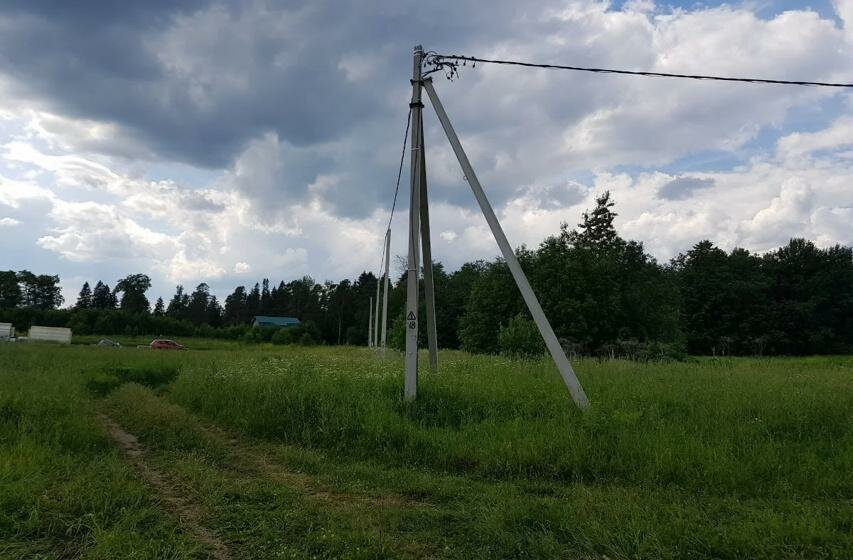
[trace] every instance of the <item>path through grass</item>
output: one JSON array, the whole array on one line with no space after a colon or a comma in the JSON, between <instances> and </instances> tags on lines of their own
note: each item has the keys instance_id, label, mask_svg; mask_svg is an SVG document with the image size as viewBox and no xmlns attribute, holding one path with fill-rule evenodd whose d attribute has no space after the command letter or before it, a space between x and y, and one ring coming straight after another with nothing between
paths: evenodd
<instances>
[{"instance_id":1,"label":"path through grass","mask_svg":"<svg viewBox=\"0 0 853 560\"><path fill-rule=\"evenodd\" d=\"M100 412L140 439L147 467L163 473L197 513L193 522L225 545L234 558L848 558L853 550L853 480L853 358L700 361L682 364L644 364L584 361L576 365L594 405L588 413L575 412L551 365L443 353L441 375L423 375L422 397L414 406L402 403L397 356L382 360L361 349L237 348L170 354L121 349L0 347L0 411L9 409L0 447L0 503L3 507L0 522L0 557L113 557L172 558L208 558L212 549L163 502L156 485L139 483L96 419ZM79 476L114 473L114 487L77 489L82 505L75 509L40 501L41 494L60 495L67 484L53 457L69 455ZM42 453L14 466L6 453L35 438ZM42 491L23 491L34 472L42 473ZM38 422L51 425L52 435L42 440ZM43 529L51 515L65 531Z\"/></svg>"}]
</instances>

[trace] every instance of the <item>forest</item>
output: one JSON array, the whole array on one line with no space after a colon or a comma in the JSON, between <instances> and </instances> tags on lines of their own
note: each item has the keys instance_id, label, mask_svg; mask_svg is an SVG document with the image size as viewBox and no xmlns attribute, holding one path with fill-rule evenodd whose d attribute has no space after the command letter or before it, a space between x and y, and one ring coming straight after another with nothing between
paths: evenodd
<instances>
[{"instance_id":1,"label":"forest","mask_svg":"<svg viewBox=\"0 0 853 560\"><path fill-rule=\"evenodd\" d=\"M839 245L821 248L806 239L791 239L787 245L760 255L738 247L728 252L705 239L663 265L646 252L641 242L622 239L614 228L615 206L609 193L603 193L575 229L566 224L534 249L521 246L516 252L531 283L566 350L572 354L638 358L677 357L685 355L795 355L853 352L853 248ZM148 274L134 273L110 285L102 281L83 284L76 302L64 309L58 276L0 270L0 321L13 322L20 331L34 324L71 327L76 334L199 336L309 344L366 344L370 298L376 295L377 275L364 271L357 279L318 283L309 277L273 284L266 278L250 287L238 286L221 303L204 282L189 291L179 285L168 303L159 297L153 304L145 295L152 285ZM449 273L438 261L434 265L439 346L481 353L536 355L544 349L504 261L472 261ZM402 345L405 272L393 281L389 297L390 345ZM250 327L254 315L282 315L300 318L302 326L288 333Z\"/></svg>"}]
</instances>

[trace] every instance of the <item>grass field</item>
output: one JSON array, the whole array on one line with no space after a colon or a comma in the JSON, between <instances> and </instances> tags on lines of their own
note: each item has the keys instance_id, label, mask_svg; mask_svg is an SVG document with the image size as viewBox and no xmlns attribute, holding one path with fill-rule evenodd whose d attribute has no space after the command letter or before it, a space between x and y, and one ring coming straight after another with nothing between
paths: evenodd
<instances>
[{"instance_id":1,"label":"grass field","mask_svg":"<svg viewBox=\"0 0 853 560\"><path fill-rule=\"evenodd\" d=\"M763 558L853 558L853 357L697 360L679 364L583 360L574 364L593 404L584 414L575 410L552 364L446 352L440 355L441 374L422 372L420 400L410 405L401 399L401 357L391 352L383 359L366 349L249 346L213 341L191 341L192 351L175 353L79 346L0 345L0 558Z\"/></svg>"}]
</instances>

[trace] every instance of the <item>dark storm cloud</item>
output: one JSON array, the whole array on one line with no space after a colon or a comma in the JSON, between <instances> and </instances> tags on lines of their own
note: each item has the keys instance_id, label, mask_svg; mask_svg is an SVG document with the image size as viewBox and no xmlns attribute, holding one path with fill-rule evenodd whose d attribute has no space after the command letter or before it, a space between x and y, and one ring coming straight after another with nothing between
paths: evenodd
<instances>
[{"instance_id":1,"label":"dark storm cloud","mask_svg":"<svg viewBox=\"0 0 853 560\"><path fill-rule=\"evenodd\" d=\"M419 42L446 52L485 52L498 41L511 40L534 45L544 35L573 26L549 16L548 2L533 7L511 0L495 0L485 10L481 2L444 0L429 4L408 0L397 2L362 1L250 2L58 2L14 2L0 7L0 72L11 78L17 94L61 115L110 122L139 152L95 149L132 158L177 161L215 169L231 169L239 156L270 169L232 174L233 186L249 196L259 211L269 213L317 195L330 213L359 218L384 205L393 188L408 97L412 44ZM578 99L566 104L561 96L540 96L540 104L522 103L516 95L480 86L483 74L465 69L465 88L472 94L464 98L440 77L436 84L465 140L490 133L500 151L479 154L476 145L467 146L494 204L499 205L531 180L527 163L543 148L523 136L553 125L554 119L577 119L605 94L574 78L569 85ZM437 157L444 149L444 171L431 179L432 199L470 207L475 204L461 174L451 155L431 112L425 115L428 142ZM246 156L246 151L272 133L279 152L269 147L261 154ZM338 178L310 194L308 186L331 174ZM588 53L578 46L578 62L590 62ZM545 86L533 80L531 93ZM443 163L430 156L430 165Z\"/></svg>"},{"instance_id":2,"label":"dark storm cloud","mask_svg":"<svg viewBox=\"0 0 853 560\"><path fill-rule=\"evenodd\" d=\"M685 177L676 178L661 186L658 192L659 197L668 200L684 200L690 198L696 191L713 187L715 183L714 179L706 178Z\"/></svg>"},{"instance_id":3,"label":"dark storm cloud","mask_svg":"<svg viewBox=\"0 0 853 560\"><path fill-rule=\"evenodd\" d=\"M580 65L651 67L656 62L654 51L646 49L648 26L641 25L615 43L597 27L602 23L559 13L576 9L559 0L531 3L495 0L487 5L475 0L399 1L200 1L16 1L0 6L0 73L16 95L64 117L86 118L115 125L123 142L119 151L80 143L76 149L227 170L228 185L249 196L257 212L271 215L316 196L326 210L339 216L362 217L379 207L389 207L407 108L412 45L419 42L447 53L512 55L533 60L572 61ZM645 110L641 119L617 113L626 105L624 82L566 73L525 72L493 66L463 69L463 79L448 85L438 74L436 86L491 200L498 207L530 183L558 185L570 172L630 159L668 158L677 149L645 142L659 122L644 115L660 115L661 111ZM470 207L476 205L431 110L425 115L431 200ZM660 197L677 199L709 185L698 179L680 178L660 190ZM542 198L543 208L574 201L575 193L540 190L527 194ZM611 118L606 110L577 130L573 127L600 108L620 108ZM714 138L714 130L700 136Z\"/></svg>"},{"instance_id":4,"label":"dark storm cloud","mask_svg":"<svg viewBox=\"0 0 853 560\"><path fill-rule=\"evenodd\" d=\"M11 13L37 14L47 18L61 19L67 22L77 22L86 25L98 25L99 21L120 21L161 19L176 11L187 11L204 4L208 0L125 0L118 2L114 0L92 0L73 2L66 0L6 0L3 4L4 11Z\"/></svg>"},{"instance_id":5,"label":"dark storm cloud","mask_svg":"<svg viewBox=\"0 0 853 560\"><path fill-rule=\"evenodd\" d=\"M175 4L171 2L136 3L112 2L79 3L75 2L17 3L6 5L0 17L0 71L12 77L19 92L62 114L112 122L140 138L162 157L210 167L224 167L249 139L268 129L295 144L308 144L328 139L377 109L376 98L357 90L346 91L345 75L339 68L334 45L324 43L323 25L302 29L304 36L274 37L275 29L260 30L258 37L250 26L233 29L247 45L243 61L224 60L215 51L190 53L196 59L186 68L176 67L170 57L185 54L163 49L164 34L183 17L190 18L200 3ZM277 55L301 50L306 42L309 46L287 61L286 67L276 67ZM233 73L243 82L240 88L222 87ZM195 70L203 64L210 83L199 83ZM225 10L225 17L239 22L239 9ZM206 29L189 26L186 31L204 34ZM200 27L211 22L201 16L197 22ZM229 29L210 29L220 36Z\"/></svg>"},{"instance_id":6,"label":"dark storm cloud","mask_svg":"<svg viewBox=\"0 0 853 560\"><path fill-rule=\"evenodd\" d=\"M438 42L468 26L465 11L478 21L508 12L504 6L479 15L472 7L459 7L452 19L430 14L424 5L412 2L386 6L371 1L351 5L338 2L225 3L150 1L140 2L86 1L7 1L0 10L0 71L12 77L18 92L64 115L113 122L144 142L160 157L208 167L226 167L249 140L274 130L282 140L301 147L342 137L352 126L383 111L389 87L403 87L410 62L407 53L418 35ZM339 62L346 53L357 61L359 52L375 56L383 46L382 69L373 81L351 84ZM417 33L407 23L421 20Z\"/></svg>"}]
</instances>

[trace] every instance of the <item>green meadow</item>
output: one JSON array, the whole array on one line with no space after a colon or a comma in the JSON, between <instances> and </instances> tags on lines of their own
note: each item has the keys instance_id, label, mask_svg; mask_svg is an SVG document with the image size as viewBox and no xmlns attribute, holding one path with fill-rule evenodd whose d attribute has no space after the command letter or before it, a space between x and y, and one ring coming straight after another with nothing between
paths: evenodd
<instances>
[{"instance_id":1,"label":"green meadow","mask_svg":"<svg viewBox=\"0 0 853 560\"><path fill-rule=\"evenodd\" d=\"M365 348L293 347L190 340L188 352L158 352L133 348L130 339L124 348L0 344L0 559L381 558L651 558L853 558L853 357L693 359L683 362L576 361L575 367L593 405L584 413L575 409L552 363L442 351L438 374L422 368L419 400L409 404L402 399L402 356L389 350L385 357Z\"/></svg>"}]
</instances>

